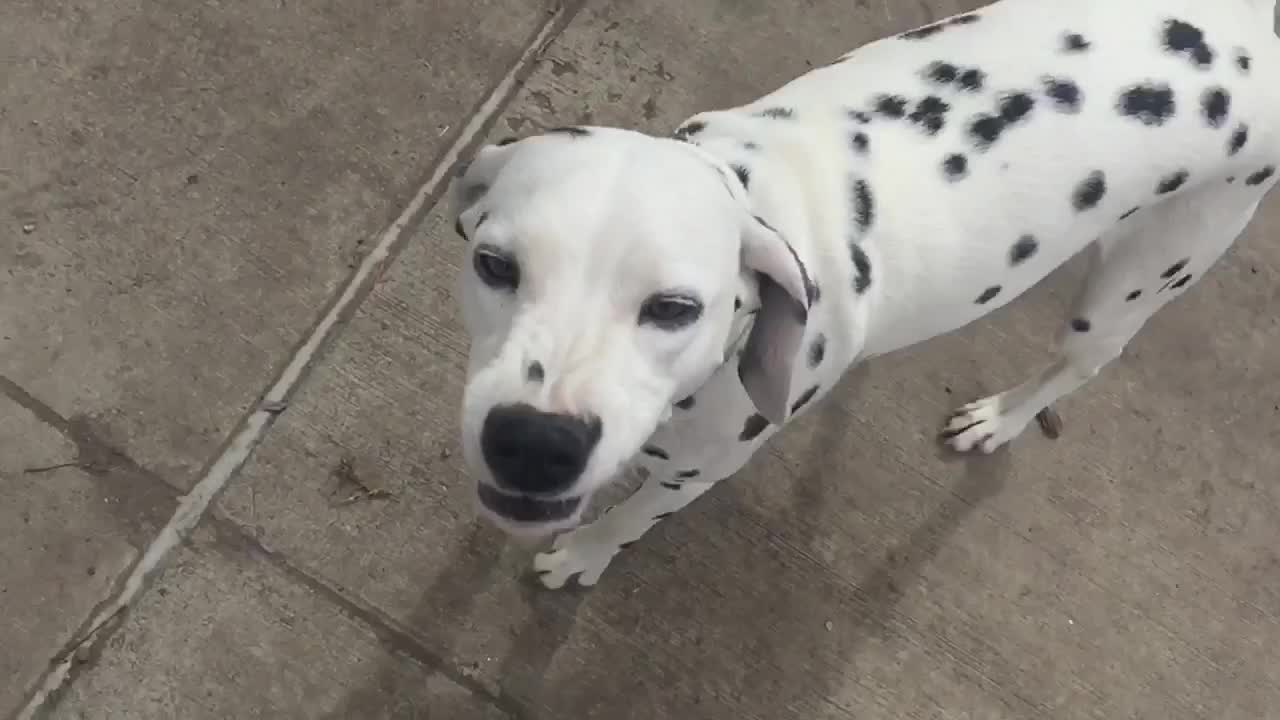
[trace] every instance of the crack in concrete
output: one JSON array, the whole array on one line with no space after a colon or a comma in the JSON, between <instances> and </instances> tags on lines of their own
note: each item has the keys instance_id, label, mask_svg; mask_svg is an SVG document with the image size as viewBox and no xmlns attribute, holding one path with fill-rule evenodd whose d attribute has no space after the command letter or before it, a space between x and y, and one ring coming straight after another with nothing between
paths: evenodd
<instances>
[{"instance_id":1,"label":"crack in concrete","mask_svg":"<svg viewBox=\"0 0 1280 720\"><path fill-rule=\"evenodd\" d=\"M50 466L25 468L27 474L41 474L68 467L75 468L101 481L94 488L104 495L105 504L121 522L127 540L138 547L145 546L158 528L164 525L175 507L179 490L156 473L144 467L104 439L95 422L87 416L79 415L67 419L8 377L0 375L0 394L27 410L39 421L57 431L75 447L75 457Z\"/></svg>"},{"instance_id":2,"label":"crack in concrete","mask_svg":"<svg viewBox=\"0 0 1280 720\"><path fill-rule=\"evenodd\" d=\"M53 662L16 716L17 720L31 720L49 710L72 675L77 656L92 655L94 643L120 625L126 611L146 589L170 552L188 536L227 483L243 466L322 353L407 242L409 229L416 226L437 203L453 172L466 153L478 145L548 47L587 1L570 0L549 4L547 15L517 60L479 104L403 211L380 235L372 250L365 256L253 410L249 412L192 489L178 500L177 508L126 577L114 599L96 611L81 634ZM370 626L403 648L413 648L415 656L434 658L434 654L391 620L373 613L363 613ZM34 402L33 414L57 428L72 428L70 423L11 382L3 387L8 395L11 386L20 395L19 403ZM517 719L523 715L523 709L498 697L456 672L467 682L461 684ZM431 664L443 672L448 665L437 657ZM302 573L293 577L319 583ZM339 594L330 596L350 606Z\"/></svg>"}]
</instances>

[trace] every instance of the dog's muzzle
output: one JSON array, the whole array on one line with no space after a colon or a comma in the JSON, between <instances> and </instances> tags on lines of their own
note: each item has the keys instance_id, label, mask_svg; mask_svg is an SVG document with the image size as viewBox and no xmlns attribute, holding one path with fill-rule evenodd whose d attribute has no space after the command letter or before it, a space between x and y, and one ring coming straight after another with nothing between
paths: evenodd
<instances>
[{"instance_id":1,"label":"dog's muzzle","mask_svg":"<svg viewBox=\"0 0 1280 720\"><path fill-rule=\"evenodd\" d=\"M480 444L482 455L492 474L496 488L481 482L478 499L491 511L505 518L522 523L547 523L570 518L578 509L583 497L564 497L581 476L602 434L600 420L542 411L525 404L497 406L490 410L481 429Z\"/></svg>"}]
</instances>

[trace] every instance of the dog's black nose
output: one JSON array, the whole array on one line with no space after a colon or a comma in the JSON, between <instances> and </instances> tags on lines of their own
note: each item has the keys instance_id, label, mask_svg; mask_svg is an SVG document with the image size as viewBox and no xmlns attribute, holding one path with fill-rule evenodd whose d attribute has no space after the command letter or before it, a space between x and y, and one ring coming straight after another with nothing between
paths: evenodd
<instances>
[{"instance_id":1,"label":"dog's black nose","mask_svg":"<svg viewBox=\"0 0 1280 720\"><path fill-rule=\"evenodd\" d=\"M481 433L481 449L484 457L499 484L505 488L530 494L553 494L569 489L582 473L592 452L600 438L602 430L599 420L584 420L575 416L543 412L525 404L494 407L487 415Z\"/></svg>"}]
</instances>

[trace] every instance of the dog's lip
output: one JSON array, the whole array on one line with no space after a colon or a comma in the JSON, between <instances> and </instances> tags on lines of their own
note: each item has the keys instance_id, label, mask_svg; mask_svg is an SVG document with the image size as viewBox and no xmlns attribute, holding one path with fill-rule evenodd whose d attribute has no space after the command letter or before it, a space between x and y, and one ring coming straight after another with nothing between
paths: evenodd
<instances>
[{"instance_id":1,"label":"dog's lip","mask_svg":"<svg viewBox=\"0 0 1280 720\"><path fill-rule=\"evenodd\" d=\"M489 485L481 483L477 491L480 502L489 510L507 519L522 523L547 523L565 520L571 518L581 505L583 497L579 496L557 499L551 499L505 493Z\"/></svg>"}]
</instances>

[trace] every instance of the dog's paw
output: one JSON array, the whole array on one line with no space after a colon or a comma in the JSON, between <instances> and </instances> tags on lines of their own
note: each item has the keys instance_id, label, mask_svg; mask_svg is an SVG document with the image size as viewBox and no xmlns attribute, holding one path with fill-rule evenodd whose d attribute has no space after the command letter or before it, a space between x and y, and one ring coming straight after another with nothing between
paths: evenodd
<instances>
[{"instance_id":1,"label":"dog's paw","mask_svg":"<svg viewBox=\"0 0 1280 720\"><path fill-rule=\"evenodd\" d=\"M1028 421L1016 412L1002 411L1002 395L994 395L963 406L952 415L942 435L950 447L962 453L977 449L988 455L1021 433Z\"/></svg>"},{"instance_id":2,"label":"dog's paw","mask_svg":"<svg viewBox=\"0 0 1280 720\"><path fill-rule=\"evenodd\" d=\"M550 552L538 553L534 559L534 569L543 585L550 589L560 589L575 575L580 586L592 586L596 584L620 548L594 542L585 528L579 528L557 537Z\"/></svg>"}]
</instances>

